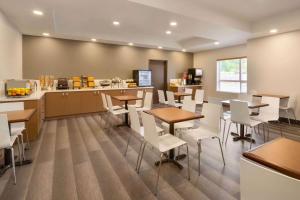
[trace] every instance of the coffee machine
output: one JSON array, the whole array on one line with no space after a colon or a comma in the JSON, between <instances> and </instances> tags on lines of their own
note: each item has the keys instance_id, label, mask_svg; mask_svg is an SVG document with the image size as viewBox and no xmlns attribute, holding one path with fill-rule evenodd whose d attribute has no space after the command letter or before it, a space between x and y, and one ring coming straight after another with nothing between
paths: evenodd
<instances>
[{"instance_id":1,"label":"coffee machine","mask_svg":"<svg viewBox=\"0 0 300 200\"><path fill-rule=\"evenodd\" d=\"M187 84L190 85L197 85L201 84L201 79L203 75L203 70L200 68L189 68L188 71L187 80Z\"/></svg>"}]
</instances>

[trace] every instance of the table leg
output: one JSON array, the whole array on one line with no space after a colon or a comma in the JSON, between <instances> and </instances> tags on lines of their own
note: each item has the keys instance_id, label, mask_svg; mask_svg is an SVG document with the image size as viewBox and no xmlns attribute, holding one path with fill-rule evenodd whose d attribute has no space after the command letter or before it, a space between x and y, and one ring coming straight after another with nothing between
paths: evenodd
<instances>
[{"instance_id":1,"label":"table leg","mask_svg":"<svg viewBox=\"0 0 300 200\"><path fill-rule=\"evenodd\" d=\"M178 103L181 103L181 96L178 96Z\"/></svg>"},{"instance_id":2,"label":"table leg","mask_svg":"<svg viewBox=\"0 0 300 200\"><path fill-rule=\"evenodd\" d=\"M184 167L179 163L178 163L175 157L175 151L176 150L172 149L169 151L169 155L168 158L162 160L162 164L168 163L172 163L176 165L179 169L181 169ZM172 122L170 125L169 123L169 130L170 134L174 135L175 134L174 125ZM156 161L158 162L155 162L155 165L158 166L160 161Z\"/></svg>"},{"instance_id":3,"label":"table leg","mask_svg":"<svg viewBox=\"0 0 300 200\"><path fill-rule=\"evenodd\" d=\"M232 132L231 133L232 136L234 136L233 138L233 142L234 141L244 140L250 142L255 143L255 140L253 139L251 139L251 135L249 134L245 134L245 126L241 124L240 127L240 134L239 134Z\"/></svg>"},{"instance_id":4,"label":"table leg","mask_svg":"<svg viewBox=\"0 0 300 200\"><path fill-rule=\"evenodd\" d=\"M129 116L128 118L128 113L125 113L125 123L128 127L129 125L129 118L128 120ZM125 109L128 110L128 101L125 101Z\"/></svg>"}]
</instances>

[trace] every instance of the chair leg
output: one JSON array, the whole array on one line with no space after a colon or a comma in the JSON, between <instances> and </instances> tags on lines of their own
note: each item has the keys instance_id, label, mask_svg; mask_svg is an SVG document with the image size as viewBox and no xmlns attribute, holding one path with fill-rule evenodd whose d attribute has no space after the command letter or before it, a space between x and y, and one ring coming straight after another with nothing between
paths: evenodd
<instances>
[{"instance_id":1,"label":"chair leg","mask_svg":"<svg viewBox=\"0 0 300 200\"><path fill-rule=\"evenodd\" d=\"M224 121L223 131L222 142L223 145L225 139L225 135L226 123L227 123L226 120L222 120Z\"/></svg>"},{"instance_id":2,"label":"chair leg","mask_svg":"<svg viewBox=\"0 0 300 200\"><path fill-rule=\"evenodd\" d=\"M190 180L190 166L189 155L189 151L188 144L186 144L187 156L187 162L188 170L187 168L188 172L188 180Z\"/></svg>"},{"instance_id":3,"label":"chair leg","mask_svg":"<svg viewBox=\"0 0 300 200\"><path fill-rule=\"evenodd\" d=\"M269 141L270 133L269 127L269 123L266 124L267 128L267 133L268 133L267 137L267 141Z\"/></svg>"},{"instance_id":4,"label":"chair leg","mask_svg":"<svg viewBox=\"0 0 300 200\"><path fill-rule=\"evenodd\" d=\"M252 138L254 127L251 127L251 132L250 137L251 135L250 139L251 138L250 144L250 148L249 149L253 148L252 147Z\"/></svg>"},{"instance_id":5,"label":"chair leg","mask_svg":"<svg viewBox=\"0 0 300 200\"><path fill-rule=\"evenodd\" d=\"M142 161L143 156L144 154L144 152L146 145L145 141L144 143L140 157L140 159L138 167L137 173L139 173Z\"/></svg>"},{"instance_id":6,"label":"chair leg","mask_svg":"<svg viewBox=\"0 0 300 200\"><path fill-rule=\"evenodd\" d=\"M139 163L140 156L141 152L144 142L142 141L139 148L137 161L136 166L136 171L137 171Z\"/></svg>"},{"instance_id":7,"label":"chair leg","mask_svg":"<svg viewBox=\"0 0 300 200\"><path fill-rule=\"evenodd\" d=\"M21 148L20 139L18 136L17 138L18 152L19 160L22 166L22 157Z\"/></svg>"},{"instance_id":8,"label":"chair leg","mask_svg":"<svg viewBox=\"0 0 300 200\"><path fill-rule=\"evenodd\" d=\"M294 119L297 123L297 120L294 109L291 109L292 113L294 117Z\"/></svg>"},{"instance_id":9,"label":"chair leg","mask_svg":"<svg viewBox=\"0 0 300 200\"><path fill-rule=\"evenodd\" d=\"M26 131L26 141L28 145L29 150L31 147L30 141L29 140L29 136L27 130Z\"/></svg>"},{"instance_id":10,"label":"chair leg","mask_svg":"<svg viewBox=\"0 0 300 200\"><path fill-rule=\"evenodd\" d=\"M288 109L284 110L286 111L286 113L288 120L289 125L291 125L289 114L289 113Z\"/></svg>"},{"instance_id":11,"label":"chair leg","mask_svg":"<svg viewBox=\"0 0 300 200\"><path fill-rule=\"evenodd\" d=\"M163 153L161 153L160 156L160 161L157 173L156 187L155 190L155 196L157 196L158 192L158 185L160 174L161 165L162 163Z\"/></svg>"},{"instance_id":12,"label":"chair leg","mask_svg":"<svg viewBox=\"0 0 300 200\"><path fill-rule=\"evenodd\" d=\"M201 147L201 141L200 139L197 143L198 147L198 174L200 177L200 161Z\"/></svg>"},{"instance_id":13,"label":"chair leg","mask_svg":"<svg viewBox=\"0 0 300 200\"><path fill-rule=\"evenodd\" d=\"M25 152L24 141L23 135L22 133L21 138L22 152L23 156L23 160L26 160L25 156Z\"/></svg>"},{"instance_id":14,"label":"chair leg","mask_svg":"<svg viewBox=\"0 0 300 200\"><path fill-rule=\"evenodd\" d=\"M220 148L223 161L224 167L225 165L225 161L222 147L221 142L219 137L217 137L219 144Z\"/></svg>"},{"instance_id":15,"label":"chair leg","mask_svg":"<svg viewBox=\"0 0 300 200\"><path fill-rule=\"evenodd\" d=\"M132 133L129 132L129 134L126 147L125 151L124 156L126 156L129 144L131 137Z\"/></svg>"},{"instance_id":16,"label":"chair leg","mask_svg":"<svg viewBox=\"0 0 300 200\"><path fill-rule=\"evenodd\" d=\"M12 167L14 179L14 184L16 184L16 175L15 166L14 153L14 149L15 148L11 147L11 153Z\"/></svg>"},{"instance_id":17,"label":"chair leg","mask_svg":"<svg viewBox=\"0 0 300 200\"><path fill-rule=\"evenodd\" d=\"M228 138L229 134L231 128L232 122L230 122L227 133L225 144L226 146Z\"/></svg>"},{"instance_id":18,"label":"chair leg","mask_svg":"<svg viewBox=\"0 0 300 200\"><path fill-rule=\"evenodd\" d=\"M263 128L262 126L263 129L263 133L264 141L265 144L266 140L265 129L265 123L262 124Z\"/></svg>"}]
</instances>

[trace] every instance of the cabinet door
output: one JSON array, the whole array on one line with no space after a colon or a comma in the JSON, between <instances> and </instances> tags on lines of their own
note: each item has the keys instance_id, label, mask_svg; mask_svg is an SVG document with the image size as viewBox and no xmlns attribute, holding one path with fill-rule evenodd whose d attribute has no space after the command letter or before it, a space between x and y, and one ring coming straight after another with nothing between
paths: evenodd
<instances>
[{"instance_id":1,"label":"cabinet door","mask_svg":"<svg viewBox=\"0 0 300 200\"><path fill-rule=\"evenodd\" d=\"M99 112L99 111L97 107L97 103L98 91L92 91L88 92L80 92L81 96L81 113L86 113Z\"/></svg>"},{"instance_id":2,"label":"cabinet door","mask_svg":"<svg viewBox=\"0 0 300 200\"><path fill-rule=\"evenodd\" d=\"M65 98L66 112L62 115L69 115L80 114L81 112L81 92L66 92L65 94Z\"/></svg>"},{"instance_id":3,"label":"cabinet door","mask_svg":"<svg viewBox=\"0 0 300 200\"><path fill-rule=\"evenodd\" d=\"M46 106L45 113L46 117L53 117L65 115L66 111L67 111L66 106L66 98L65 93L61 92L54 93L50 92L52 93L46 93L45 106Z\"/></svg>"}]
</instances>

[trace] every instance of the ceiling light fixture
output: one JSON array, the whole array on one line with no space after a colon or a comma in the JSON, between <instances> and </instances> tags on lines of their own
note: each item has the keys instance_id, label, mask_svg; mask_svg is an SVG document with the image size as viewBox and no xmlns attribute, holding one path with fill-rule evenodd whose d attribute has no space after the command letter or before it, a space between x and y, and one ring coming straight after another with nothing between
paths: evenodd
<instances>
[{"instance_id":1,"label":"ceiling light fixture","mask_svg":"<svg viewBox=\"0 0 300 200\"><path fill-rule=\"evenodd\" d=\"M165 33L168 35L172 34L173 33L169 30L168 29Z\"/></svg>"},{"instance_id":2,"label":"ceiling light fixture","mask_svg":"<svg viewBox=\"0 0 300 200\"><path fill-rule=\"evenodd\" d=\"M217 41L213 43L215 44L213 45L219 45L221 43Z\"/></svg>"},{"instance_id":3,"label":"ceiling light fixture","mask_svg":"<svg viewBox=\"0 0 300 200\"><path fill-rule=\"evenodd\" d=\"M43 12L39 10L33 10L33 12L32 10L33 14L40 16L44 15L43 14Z\"/></svg>"},{"instance_id":4,"label":"ceiling light fixture","mask_svg":"<svg viewBox=\"0 0 300 200\"><path fill-rule=\"evenodd\" d=\"M158 49L162 49L163 47L162 46L158 46Z\"/></svg>"},{"instance_id":5,"label":"ceiling light fixture","mask_svg":"<svg viewBox=\"0 0 300 200\"><path fill-rule=\"evenodd\" d=\"M177 22L173 21L171 23L170 21L170 26L174 27L177 26Z\"/></svg>"},{"instance_id":6,"label":"ceiling light fixture","mask_svg":"<svg viewBox=\"0 0 300 200\"><path fill-rule=\"evenodd\" d=\"M91 39L92 42L96 42L97 40L94 38Z\"/></svg>"},{"instance_id":7,"label":"ceiling light fixture","mask_svg":"<svg viewBox=\"0 0 300 200\"><path fill-rule=\"evenodd\" d=\"M113 21L113 25L118 26L120 25L120 22L118 21Z\"/></svg>"},{"instance_id":8,"label":"ceiling light fixture","mask_svg":"<svg viewBox=\"0 0 300 200\"><path fill-rule=\"evenodd\" d=\"M131 42L127 44L130 46L132 46L135 45Z\"/></svg>"},{"instance_id":9,"label":"ceiling light fixture","mask_svg":"<svg viewBox=\"0 0 300 200\"><path fill-rule=\"evenodd\" d=\"M50 36L50 34L45 32L41 35L48 37L46 36Z\"/></svg>"},{"instance_id":10,"label":"ceiling light fixture","mask_svg":"<svg viewBox=\"0 0 300 200\"><path fill-rule=\"evenodd\" d=\"M182 52L186 52L186 49L182 49Z\"/></svg>"},{"instance_id":11,"label":"ceiling light fixture","mask_svg":"<svg viewBox=\"0 0 300 200\"><path fill-rule=\"evenodd\" d=\"M269 32L272 34L279 32L278 31L278 29L271 29Z\"/></svg>"}]
</instances>

